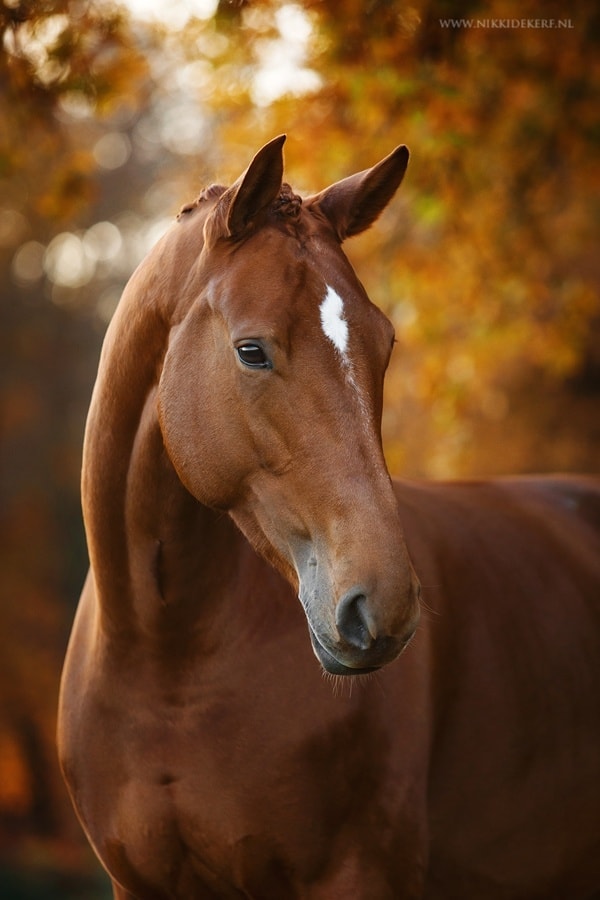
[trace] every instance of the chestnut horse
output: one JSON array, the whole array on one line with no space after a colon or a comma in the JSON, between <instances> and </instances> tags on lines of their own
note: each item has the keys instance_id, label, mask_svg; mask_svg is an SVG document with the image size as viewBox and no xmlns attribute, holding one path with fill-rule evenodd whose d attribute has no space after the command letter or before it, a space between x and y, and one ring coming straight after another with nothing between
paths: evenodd
<instances>
[{"instance_id":1,"label":"chestnut horse","mask_svg":"<svg viewBox=\"0 0 600 900\"><path fill-rule=\"evenodd\" d=\"M301 201L283 181L282 136L263 147L231 188L212 186L187 208L131 278L106 336L85 436L82 491L91 566L76 617L63 677L58 725L61 763L81 824L112 880L115 899L252 898L263 900L351 900L540 898L586 900L600 893L600 494L592 479L520 479L454 484L391 483L384 460L380 433L383 381L394 339L390 322L369 300L341 248L343 240L368 228L391 199L404 176L409 152L401 146L378 164ZM425 608L418 627L421 580Z\"/></svg>"}]
</instances>

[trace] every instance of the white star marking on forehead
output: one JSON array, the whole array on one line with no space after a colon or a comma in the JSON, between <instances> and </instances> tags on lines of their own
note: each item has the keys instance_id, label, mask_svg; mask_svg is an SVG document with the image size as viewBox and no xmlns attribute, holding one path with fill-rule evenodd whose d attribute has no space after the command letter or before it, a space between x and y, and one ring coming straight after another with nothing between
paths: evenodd
<instances>
[{"instance_id":1,"label":"white star marking on forehead","mask_svg":"<svg viewBox=\"0 0 600 900\"><path fill-rule=\"evenodd\" d=\"M341 366L347 382L353 390L361 413L361 419L364 425L369 422L369 405L365 398L361 388L355 377L354 367L351 358L347 352L349 339L349 328L348 323L344 316L344 304L342 299L336 291L327 284L325 296L320 306L320 314L323 331L326 336L333 344L340 356Z\"/></svg>"},{"instance_id":2,"label":"white star marking on forehead","mask_svg":"<svg viewBox=\"0 0 600 900\"><path fill-rule=\"evenodd\" d=\"M322 327L324 332L327 337L334 345L340 354L344 357L348 343L348 325L344 317L344 305L342 299L333 288L327 285L325 297L320 306L320 314Z\"/></svg>"}]
</instances>

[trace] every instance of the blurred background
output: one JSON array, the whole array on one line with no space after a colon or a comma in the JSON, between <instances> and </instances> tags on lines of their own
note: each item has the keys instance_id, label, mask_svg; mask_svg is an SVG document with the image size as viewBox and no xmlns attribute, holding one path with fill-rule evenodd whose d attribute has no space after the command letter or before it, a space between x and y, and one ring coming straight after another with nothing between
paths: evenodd
<instances>
[{"instance_id":1,"label":"blurred background","mask_svg":"<svg viewBox=\"0 0 600 900\"><path fill-rule=\"evenodd\" d=\"M55 762L54 733L58 681L69 629L87 563L79 503L79 472L82 435L102 337L129 274L182 206L210 182L231 183L263 142L285 130L287 178L298 192L311 192L379 160L400 142L411 146L412 162L397 198L370 232L347 244L347 251L373 300L393 319L399 339L388 379L384 434L389 466L396 475L435 478L561 470L600 471L600 255L598 245L600 6L592 0L572 4L515 0L452 3L445 0L136 0L0 0L0 429L0 894L1 898L109 898L107 880L88 850L71 810Z\"/></svg>"}]
</instances>

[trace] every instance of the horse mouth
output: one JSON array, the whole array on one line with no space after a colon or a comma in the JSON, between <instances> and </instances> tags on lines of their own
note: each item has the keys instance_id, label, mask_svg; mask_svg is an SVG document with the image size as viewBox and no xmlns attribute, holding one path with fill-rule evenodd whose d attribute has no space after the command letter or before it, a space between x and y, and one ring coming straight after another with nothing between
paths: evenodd
<instances>
[{"instance_id":1,"label":"horse mouth","mask_svg":"<svg viewBox=\"0 0 600 900\"><path fill-rule=\"evenodd\" d=\"M341 662L325 649L313 631L312 627L309 626L310 637L314 652L325 671L333 675L350 676L369 674L378 670L381 666L361 667L354 667L348 666Z\"/></svg>"}]
</instances>

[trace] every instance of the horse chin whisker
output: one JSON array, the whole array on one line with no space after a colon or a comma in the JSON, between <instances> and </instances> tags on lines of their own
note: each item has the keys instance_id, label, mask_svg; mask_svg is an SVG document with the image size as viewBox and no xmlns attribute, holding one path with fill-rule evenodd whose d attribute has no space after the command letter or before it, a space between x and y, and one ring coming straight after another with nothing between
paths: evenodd
<instances>
[{"instance_id":1,"label":"horse chin whisker","mask_svg":"<svg viewBox=\"0 0 600 900\"><path fill-rule=\"evenodd\" d=\"M418 602L422 612L430 613L433 616L439 616L442 614L426 602L423 598L422 592ZM441 586L433 584L426 585L421 584L421 587L425 589L430 588L438 588Z\"/></svg>"},{"instance_id":2,"label":"horse chin whisker","mask_svg":"<svg viewBox=\"0 0 600 900\"><path fill-rule=\"evenodd\" d=\"M343 683L346 679L344 677L328 672L322 668L321 670L321 674L324 680L330 684L333 694L336 698L343 696Z\"/></svg>"},{"instance_id":3,"label":"horse chin whisker","mask_svg":"<svg viewBox=\"0 0 600 900\"><path fill-rule=\"evenodd\" d=\"M438 620L441 614L433 608L423 605L421 609L421 617L422 621L426 621L431 622Z\"/></svg>"},{"instance_id":4,"label":"horse chin whisker","mask_svg":"<svg viewBox=\"0 0 600 900\"><path fill-rule=\"evenodd\" d=\"M377 670L367 673L362 673L352 676L334 674L322 669L321 673L325 681L329 682L332 687L334 696L341 697L345 695L350 699L355 688L361 690L371 684L377 685L383 693L383 686L379 677L381 670Z\"/></svg>"}]
</instances>

